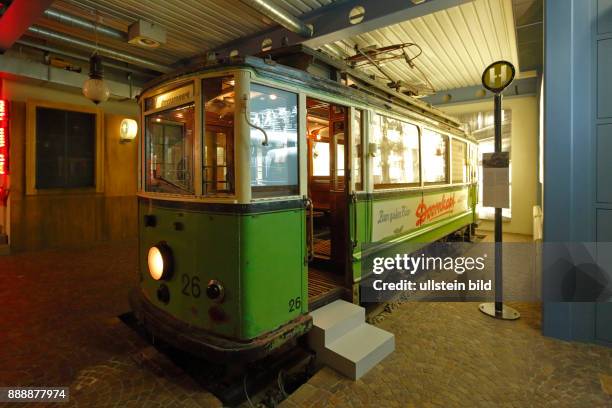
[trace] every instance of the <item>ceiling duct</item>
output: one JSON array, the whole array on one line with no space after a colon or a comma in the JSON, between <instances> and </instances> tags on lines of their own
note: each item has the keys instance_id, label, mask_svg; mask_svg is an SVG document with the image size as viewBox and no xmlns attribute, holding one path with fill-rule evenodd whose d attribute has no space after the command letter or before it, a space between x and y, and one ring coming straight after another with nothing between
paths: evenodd
<instances>
[{"instance_id":1,"label":"ceiling duct","mask_svg":"<svg viewBox=\"0 0 612 408\"><path fill-rule=\"evenodd\" d=\"M15 43L21 45L67 57L83 61L89 61L89 56L63 50L59 48L37 43L32 41L24 40L19 40ZM151 72L131 66L123 66L105 60L101 63L106 67L130 73L135 73L150 77L154 76Z\"/></svg>"},{"instance_id":2,"label":"ceiling duct","mask_svg":"<svg viewBox=\"0 0 612 408\"><path fill-rule=\"evenodd\" d=\"M43 81L48 83L63 86L67 86L76 89L82 89L84 81L88 78L87 74L73 72L28 60L5 55L0 55L0 72L8 73L14 75L36 81ZM109 87L113 98L132 98L141 92L140 86L135 86L129 83L125 83L111 80L105 80Z\"/></svg>"},{"instance_id":3,"label":"ceiling duct","mask_svg":"<svg viewBox=\"0 0 612 408\"><path fill-rule=\"evenodd\" d=\"M127 41L128 37L126 33L122 31L95 23L83 18L74 16L54 9L47 9L44 13L45 17L59 22L63 24L75 27L100 34L112 38L122 41Z\"/></svg>"},{"instance_id":4,"label":"ceiling duct","mask_svg":"<svg viewBox=\"0 0 612 408\"><path fill-rule=\"evenodd\" d=\"M305 24L301 21L285 11L281 9L276 5L264 0L240 0L245 4L256 10L271 20L274 21L287 29L303 37L309 38L313 36L313 27Z\"/></svg>"},{"instance_id":5,"label":"ceiling duct","mask_svg":"<svg viewBox=\"0 0 612 408\"><path fill-rule=\"evenodd\" d=\"M95 22L60 11L52 9L47 9L44 13L45 17L59 22L65 25L71 26L99 34L114 39L147 48L155 48L166 42L166 32L162 27L144 20L139 20L130 25L128 33L107 26L101 25Z\"/></svg>"},{"instance_id":6,"label":"ceiling duct","mask_svg":"<svg viewBox=\"0 0 612 408\"><path fill-rule=\"evenodd\" d=\"M91 50L92 52L97 51L101 54L110 58L150 69L158 72L165 73L171 72L172 68L151 61L118 51L87 41L81 40L61 33L36 26L32 26L27 29L29 33L37 35L46 39L60 41L70 45Z\"/></svg>"}]
</instances>

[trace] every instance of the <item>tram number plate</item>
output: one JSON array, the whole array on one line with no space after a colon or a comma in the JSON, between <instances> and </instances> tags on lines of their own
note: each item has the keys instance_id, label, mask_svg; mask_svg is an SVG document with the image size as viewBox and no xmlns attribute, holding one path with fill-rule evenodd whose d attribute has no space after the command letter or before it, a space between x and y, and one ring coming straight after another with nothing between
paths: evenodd
<instances>
[{"instance_id":1,"label":"tram number plate","mask_svg":"<svg viewBox=\"0 0 612 408\"><path fill-rule=\"evenodd\" d=\"M182 282L183 286L182 293L186 296L191 296L195 298L199 298L201 294L200 281L199 277L196 276L192 277L186 274L182 274Z\"/></svg>"},{"instance_id":2,"label":"tram number plate","mask_svg":"<svg viewBox=\"0 0 612 408\"><path fill-rule=\"evenodd\" d=\"M301 301L301 297L298 297L290 299L288 304L289 306L289 312L292 312L297 310L301 310L301 306L302 302Z\"/></svg>"}]
</instances>

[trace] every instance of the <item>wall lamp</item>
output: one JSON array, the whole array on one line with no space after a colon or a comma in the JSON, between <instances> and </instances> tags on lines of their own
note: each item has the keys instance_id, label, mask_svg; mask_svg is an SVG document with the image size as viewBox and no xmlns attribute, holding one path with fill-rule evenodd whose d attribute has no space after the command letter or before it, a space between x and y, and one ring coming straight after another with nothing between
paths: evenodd
<instances>
[{"instance_id":1,"label":"wall lamp","mask_svg":"<svg viewBox=\"0 0 612 408\"><path fill-rule=\"evenodd\" d=\"M132 141L136 138L138 131L138 124L136 120L126 118L121 121L120 128L120 143L127 143Z\"/></svg>"}]
</instances>

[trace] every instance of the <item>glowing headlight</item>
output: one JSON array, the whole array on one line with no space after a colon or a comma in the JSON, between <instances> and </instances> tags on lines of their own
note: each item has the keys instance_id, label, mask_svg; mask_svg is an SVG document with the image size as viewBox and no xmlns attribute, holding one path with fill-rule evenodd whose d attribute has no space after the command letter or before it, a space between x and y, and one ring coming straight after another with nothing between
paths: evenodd
<instances>
[{"instance_id":1,"label":"glowing headlight","mask_svg":"<svg viewBox=\"0 0 612 408\"><path fill-rule=\"evenodd\" d=\"M171 277L173 265L172 252L168 245L164 242L160 242L149 249L148 254L148 266L151 277L155 280L166 280Z\"/></svg>"}]
</instances>

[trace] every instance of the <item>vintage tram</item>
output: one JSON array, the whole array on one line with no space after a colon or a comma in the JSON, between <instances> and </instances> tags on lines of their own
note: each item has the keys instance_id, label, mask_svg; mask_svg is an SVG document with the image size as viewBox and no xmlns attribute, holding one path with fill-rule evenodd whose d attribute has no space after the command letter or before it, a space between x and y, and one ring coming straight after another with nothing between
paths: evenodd
<instances>
[{"instance_id":1,"label":"vintage tram","mask_svg":"<svg viewBox=\"0 0 612 408\"><path fill-rule=\"evenodd\" d=\"M251 361L262 357L302 336L311 326L309 311L340 298L358 303L363 247L376 252L376 245L411 242L432 242L459 231L468 232L476 220L476 141L461 130L459 122L426 104L377 83L370 78L318 52L302 48L277 51L264 59L249 57L203 63L163 77L148 85L140 96L141 118L139 195L139 264L140 286L129 299L138 319L153 335L177 347L211 359Z\"/></svg>"}]
</instances>

